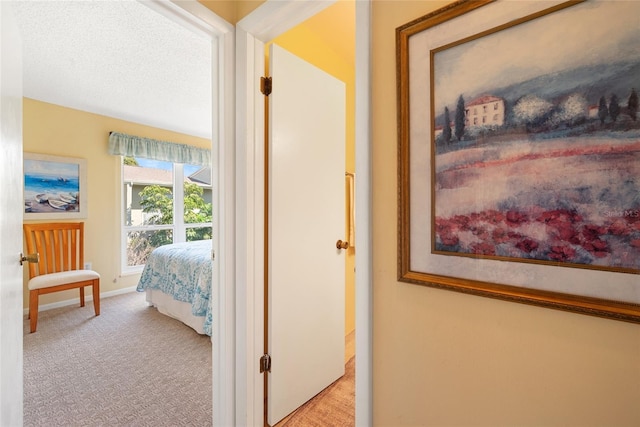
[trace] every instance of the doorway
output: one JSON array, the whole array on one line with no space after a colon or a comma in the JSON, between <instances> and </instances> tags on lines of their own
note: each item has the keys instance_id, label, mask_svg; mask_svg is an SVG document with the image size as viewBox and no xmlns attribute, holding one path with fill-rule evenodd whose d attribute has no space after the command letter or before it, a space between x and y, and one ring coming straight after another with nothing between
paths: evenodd
<instances>
[{"instance_id":1,"label":"doorway","mask_svg":"<svg viewBox=\"0 0 640 427\"><path fill-rule=\"evenodd\" d=\"M265 116L261 97L255 86L264 70L264 63L259 59L265 44L327 6L324 2L267 2L239 22L237 26L237 116L240 126L237 133L238 155L237 170L238 230L248 230L238 238L238 266L247 266L238 270L236 315L238 344L237 349L236 390L235 406L228 405L229 417L218 420L220 426L231 421L244 425L262 425L263 403L262 376L254 367L262 355L263 310L264 296L260 290L263 282L264 268L264 226L262 216L255 214L264 211L264 193L261 179L264 175L264 152L259 136L265 134L262 125L256 118ZM369 48L370 2L356 2L356 136L356 187L357 199L358 249L355 256L358 267L356 274L356 372L356 419L358 424L371 425L371 302L370 197L369 116Z\"/></svg>"},{"instance_id":2,"label":"doorway","mask_svg":"<svg viewBox=\"0 0 640 427\"><path fill-rule=\"evenodd\" d=\"M305 21L275 38L266 44L267 50L271 44L276 44L341 81L345 83L346 101L346 140L344 170L345 216L344 221L345 225L344 240L349 241L349 247L344 251L345 263L345 335L354 334L355 330L355 256L356 252L355 229L355 175L355 2L347 1L338 1Z\"/></svg>"},{"instance_id":3,"label":"doorway","mask_svg":"<svg viewBox=\"0 0 640 427\"><path fill-rule=\"evenodd\" d=\"M166 17L172 16L186 26L197 25L200 32L205 31L210 33L212 55L205 58L212 63L212 67L215 71L212 76L215 95L211 113L213 133L212 140L216 142L212 147L212 156L214 165L222 164L229 165L233 160L233 150L226 145L233 142L234 121L233 112L233 42L233 27L215 15L208 9L194 0L189 0L176 5L169 2L157 1L152 3L158 7L158 11ZM214 225L214 231L219 237L216 245L218 255L216 262L214 281L219 282L229 280L227 276L232 273L234 264L233 257L235 250L233 246L229 249L231 238L226 238L229 233L229 215L222 211L217 217L217 221ZM233 206L232 192L228 191L227 169L223 167L216 167L212 182L219 190L216 195L217 206ZM22 365L14 367L22 373ZM22 316L18 321L22 324Z\"/></svg>"}]
</instances>

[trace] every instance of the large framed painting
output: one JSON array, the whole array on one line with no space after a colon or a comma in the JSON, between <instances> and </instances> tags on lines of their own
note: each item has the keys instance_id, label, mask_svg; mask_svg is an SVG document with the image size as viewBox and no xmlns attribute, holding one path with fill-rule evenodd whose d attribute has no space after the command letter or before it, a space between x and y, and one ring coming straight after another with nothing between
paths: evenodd
<instances>
[{"instance_id":1,"label":"large framed painting","mask_svg":"<svg viewBox=\"0 0 640 427\"><path fill-rule=\"evenodd\" d=\"M396 29L399 161L399 280L429 286L640 323L640 116L637 92L640 88L640 2L580 1L558 2L477 1L459 1Z\"/></svg>"},{"instance_id":2,"label":"large framed painting","mask_svg":"<svg viewBox=\"0 0 640 427\"><path fill-rule=\"evenodd\" d=\"M73 158L30 153L25 152L23 169L24 175L24 219L33 220L68 219L87 218L87 196L86 159Z\"/></svg>"}]
</instances>

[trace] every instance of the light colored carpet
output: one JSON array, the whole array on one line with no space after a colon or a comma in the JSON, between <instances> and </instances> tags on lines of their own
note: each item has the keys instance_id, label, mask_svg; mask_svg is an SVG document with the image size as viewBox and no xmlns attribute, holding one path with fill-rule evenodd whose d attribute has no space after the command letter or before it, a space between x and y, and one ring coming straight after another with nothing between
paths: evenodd
<instances>
[{"instance_id":1,"label":"light colored carpet","mask_svg":"<svg viewBox=\"0 0 640 427\"><path fill-rule=\"evenodd\" d=\"M94 316L92 303L88 302L85 307L72 306L41 312L39 316L37 333L30 334L28 320L24 320L24 426L208 426L212 424L212 354L210 337L200 335L181 323L158 313L156 309L146 306L143 293L130 293L102 299L100 316Z\"/></svg>"}]
</instances>

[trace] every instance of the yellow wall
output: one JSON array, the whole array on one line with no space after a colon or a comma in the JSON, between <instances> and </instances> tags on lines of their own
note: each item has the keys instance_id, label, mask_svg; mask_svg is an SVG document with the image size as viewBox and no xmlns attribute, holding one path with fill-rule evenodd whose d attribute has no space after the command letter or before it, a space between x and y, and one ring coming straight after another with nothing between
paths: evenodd
<instances>
[{"instance_id":1,"label":"yellow wall","mask_svg":"<svg viewBox=\"0 0 640 427\"><path fill-rule=\"evenodd\" d=\"M232 24L236 24L243 17L247 15L264 2L263 0L204 0L198 0L198 2L202 4L227 21Z\"/></svg>"},{"instance_id":2,"label":"yellow wall","mask_svg":"<svg viewBox=\"0 0 640 427\"><path fill-rule=\"evenodd\" d=\"M119 277L120 265L120 161L118 156L112 156L107 153L109 132L113 131L207 148L211 147L209 140L194 137L54 105L25 98L23 104L23 137L24 151L29 152L87 159L88 217L82 220L85 224L85 261L92 261L92 268L101 275L101 292L108 292L137 285L139 274ZM45 295L40 298L40 303L45 304L79 297L76 290ZM25 275L24 307L28 306L28 293L26 286L28 269L24 269Z\"/></svg>"},{"instance_id":3,"label":"yellow wall","mask_svg":"<svg viewBox=\"0 0 640 427\"><path fill-rule=\"evenodd\" d=\"M355 71L353 65L339 56L324 43L320 35L312 31L302 24L277 38L273 42L292 53L344 82L346 86L346 109L347 113L346 124L345 171L354 172L355 168ZM355 330L355 248L349 248L346 252L345 279L345 301L346 305L345 326L345 335ZM344 239L348 238L348 230L345 230ZM348 224L348 219L345 212L345 224Z\"/></svg>"},{"instance_id":4,"label":"yellow wall","mask_svg":"<svg viewBox=\"0 0 640 427\"><path fill-rule=\"evenodd\" d=\"M400 283L396 279L397 240L396 227L397 210L396 121L395 28L442 6L448 2L416 1L374 1L372 14L373 202L373 299L374 303L373 358L374 425L380 426L640 426L640 325L626 323Z\"/></svg>"},{"instance_id":5,"label":"yellow wall","mask_svg":"<svg viewBox=\"0 0 640 427\"><path fill-rule=\"evenodd\" d=\"M215 13L220 17L224 19L231 24L235 24L237 21L236 17L237 15L237 8L235 0L198 0L198 2L202 4L211 10Z\"/></svg>"}]
</instances>

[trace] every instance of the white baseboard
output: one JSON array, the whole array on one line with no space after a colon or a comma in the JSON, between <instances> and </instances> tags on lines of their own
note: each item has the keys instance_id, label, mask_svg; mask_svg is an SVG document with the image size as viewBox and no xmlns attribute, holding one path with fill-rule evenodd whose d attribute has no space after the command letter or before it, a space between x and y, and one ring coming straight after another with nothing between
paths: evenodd
<instances>
[{"instance_id":1,"label":"white baseboard","mask_svg":"<svg viewBox=\"0 0 640 427\"><path fill-rule=\"evenodd\" d=\"M80 301L80 297L72 299L41 305L37 308L39 312L72 305L79 305ZM106 292L100 294L100 299L108 298L109 297L128 293L136 291L136 286L131 286L133 287L129 287ZM85 291L85 305L87 301L93 301L93 300L90 288L89 291ZM28 308L23 309L23 315L28 315Z\"/></svg>"}]
</instances>

